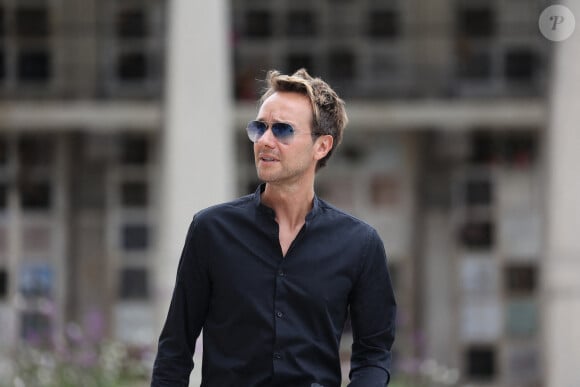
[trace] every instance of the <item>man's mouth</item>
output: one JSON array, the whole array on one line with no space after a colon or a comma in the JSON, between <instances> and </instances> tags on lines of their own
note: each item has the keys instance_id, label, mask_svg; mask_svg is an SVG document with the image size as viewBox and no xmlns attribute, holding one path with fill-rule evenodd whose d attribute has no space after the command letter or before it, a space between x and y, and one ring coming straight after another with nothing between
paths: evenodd
<instances>
[{"instance_id":1,"label":"man's mouth","mask_svg":"<svg viewBox=\"0 0 580 387\"><path fill-rule=\"evenodd\" d=\"M259 158L261 161L268 162L273 162L278 161L278 159L270 155L260 155Z\"/></svg>"}]
</instances>

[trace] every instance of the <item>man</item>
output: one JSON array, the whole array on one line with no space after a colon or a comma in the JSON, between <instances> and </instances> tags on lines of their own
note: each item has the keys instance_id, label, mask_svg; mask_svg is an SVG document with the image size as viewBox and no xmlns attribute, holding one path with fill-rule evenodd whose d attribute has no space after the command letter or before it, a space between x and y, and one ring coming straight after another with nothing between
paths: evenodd
<instances>
[{"instance_id":1,"label":"man","mask_svg":"<svg viewBox=\"0 0 580 387\"><path fill-rule=\"evenodd\" d=\"M248 136L254 143L255 162L258 176L264 183L251 195L203 210L195 215L187 235L178 270L176 283L168 315L159 340L159 347L153 370L152 387L179 387L188 385L196 341L203 327L202 387L339 387L341 383L339 344L346 318L350 312L353 335L350 387L383 387L388 381L395 322L395 302L383 245L375 230L361 221L338 210L317 197L314 191L315 173L325 163L341 140L347 121L344 103L324 81L312 77L303 69L290 76L272 70L267 77L269 87L261 99L257 118L247 125Z\"/></svg>"}]
</instances>

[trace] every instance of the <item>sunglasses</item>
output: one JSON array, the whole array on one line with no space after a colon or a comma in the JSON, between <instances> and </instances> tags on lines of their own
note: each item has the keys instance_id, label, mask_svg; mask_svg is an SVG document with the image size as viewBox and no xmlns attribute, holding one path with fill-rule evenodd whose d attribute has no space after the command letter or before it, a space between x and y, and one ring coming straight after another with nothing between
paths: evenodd
<instances>
[{"instance_id":1,"label":"sunglasses","mask_svg":"<svg viewBox=\"0 0 580 387\"><path fill-rule=\"evenodd\" d=\"M272 133L277 140L283 143L288 144L296 133L294 129L290 124L277 122L270 125ZM267 130L269 126L268 123L254 120L249 122L246 129L249 139L254 143L258 141L263 135Z\"/></svg>"}]
</instances>

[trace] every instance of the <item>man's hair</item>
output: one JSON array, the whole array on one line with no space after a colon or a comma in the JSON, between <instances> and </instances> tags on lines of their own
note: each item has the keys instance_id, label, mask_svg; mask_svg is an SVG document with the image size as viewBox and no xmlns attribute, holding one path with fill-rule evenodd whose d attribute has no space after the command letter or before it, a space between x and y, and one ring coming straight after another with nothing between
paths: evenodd
<instances>
[{"instance_id":1,"label":"man's hair","mask_svg":"<svg viewBox=\"0 0 580 387\"><path fill-rule=\"evenodd\" d=\"M312 136L313 140L322 135L331 135L333 138L333 146L325 157L319 160L316 167L317 170L325 166L327 161L333 152L342 140L343 131L348 122L344 101L338 95L326 82L319 78L310 76L306 70L304 68L297 70L293 75L285 75L275 70L269 71L266 78L266 89L259 101L260 107L266 99L276 92L294 92L302 94L308 97L311 103L313 112L312 123Z\"/></svg>"}]
</instances>

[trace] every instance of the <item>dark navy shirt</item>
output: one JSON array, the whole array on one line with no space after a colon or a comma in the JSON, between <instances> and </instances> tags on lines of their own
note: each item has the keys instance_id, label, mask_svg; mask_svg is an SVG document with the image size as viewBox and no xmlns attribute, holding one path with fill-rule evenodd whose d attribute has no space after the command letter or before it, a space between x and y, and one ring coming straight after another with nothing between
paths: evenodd
<instances>
[{"instance_id":1,"label":"dark navy shirt","mask_svg":"<svg viewBox=\"0 0 580 387\"><path fill-rule=\"evenodd\" d=\"M395 324L395 301L383 245L375 230L365 223L340 211L316 197L303 227L283 257L279 241L279 231L274 212L260 202L261 186L255 193L231 202L206 209L195 215L189 229L179 265L175 287L167 318L159 340L158 351L153 370L152 387L187 387L196 340L203 328L202 387L313 387L339 387L341 383L339 344L346 318L350 312L353 340L350 379L350 387L383 387L388 383Z\"/></svg>"}]
</instances>

